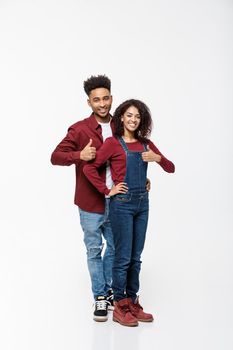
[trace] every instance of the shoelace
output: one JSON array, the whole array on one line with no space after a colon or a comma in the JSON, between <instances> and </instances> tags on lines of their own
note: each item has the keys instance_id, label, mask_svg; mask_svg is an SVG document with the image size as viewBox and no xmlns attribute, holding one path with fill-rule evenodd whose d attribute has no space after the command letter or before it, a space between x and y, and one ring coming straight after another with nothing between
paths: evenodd
<instances>
[{"instance_id":1,"label":"shoelace","mask_svg":"<svg viewBox=\"0 0 233 350\"><path fill-rule=\"evenodd\" d=\"M135 304L132 303L133 308L134 310L138 310L143 309L141 305L139 303Z\"/></svg>"},{"instance_id":2,"label":"shoelace","mask_svg":"<svg viewBox=\"0 0 233 350\"><path fill-rule=\"evenodd\" d=\"M105 300L96 300L96 306L97 310L105 310L107 306L107 301Z\"/></svg>"},{"instance_id":3,"label":"shoelace","mask_svg":"<svg viewBox=\"0 0 233 350\"><path fill-rule=\"evenodd\" d=\"M122 310L124 314L129 313L127 312L131 312L129 307L130 306L126 305L122 307Z\"/></svg>"},{"instance_id":4,"label":"shoelace","mask_svg":"<svg viewBox=\"0 0 233 350\"><path fill-rule=\"evenodd\" d=\"M111 296L110 294L107 298L107 302L108 304L112 304L113 302L113 293Z\"/></svg>"}]
</instances>

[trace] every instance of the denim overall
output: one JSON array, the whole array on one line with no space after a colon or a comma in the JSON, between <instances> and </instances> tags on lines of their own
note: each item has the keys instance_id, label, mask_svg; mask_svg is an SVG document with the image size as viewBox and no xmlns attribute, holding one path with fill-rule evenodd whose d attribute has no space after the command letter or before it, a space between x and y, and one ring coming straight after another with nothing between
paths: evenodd
<instances>
[{"instance_id":1,"label":"denim overall","mask_svg":"<svg viewBox=\"0 0 233 350\"><path fill-rule=\"evenodd\" d=\"M114 238L115 252L115 256L113 266L113 281L112 285L115 301L130 297L135 301L139 288L139 275L141 264L141 254L143 250L145 239L148 220L149 205L148 200L148 193L146 190L147 168L148 163L143 161L141 152L130 151L122 138L118 138L126 154L126 175L124 180L127 184L129 191L125 194L118 194L110 198L110 220ZM146 152L145 144L144 148Z\"/></svg>"}]
</instances>

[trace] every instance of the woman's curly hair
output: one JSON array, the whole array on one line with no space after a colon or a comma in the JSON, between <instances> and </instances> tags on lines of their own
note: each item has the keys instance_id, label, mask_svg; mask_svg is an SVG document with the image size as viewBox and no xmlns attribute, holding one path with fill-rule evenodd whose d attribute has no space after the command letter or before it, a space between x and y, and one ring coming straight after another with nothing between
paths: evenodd
<instances>
[{"instance_id":1,"label":"woman's curly hair","mask_svg":"<svg viewBox=\"0 0 233 350\"><path fill-rule=\"evenodd\" d=\"M113 115L114 129L114 136L118 137L122 136L124 132L124 128L123 123L121 120L122 115L126 112L126 110L132 106L133 106L138 109L140 116L140 122L139 126L136 131L135 129L135 135L134 133L135 138L142 142L148 142L148 137L149 137L152 130L152 120L151 113L149 109L146 104L139 100L133 99L129 99L120 104L116 109Z\"/></svg>"}]
</instances>

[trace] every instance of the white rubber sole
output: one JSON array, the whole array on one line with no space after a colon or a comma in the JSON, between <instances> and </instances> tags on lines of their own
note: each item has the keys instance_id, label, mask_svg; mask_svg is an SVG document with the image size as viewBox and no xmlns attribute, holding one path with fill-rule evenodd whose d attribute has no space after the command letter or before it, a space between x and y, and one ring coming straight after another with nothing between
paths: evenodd
<instances>
[{"instance_id":1,"label":"white rubber sole","mask_svg":"<svg viewBox=\"0 0 233 350\"><path fill-rule=\"evenodd\" d=\"M106 322L108 320L108 316L95 316L94 314L93 320L97 322Z\"/></svg>"}]
</instances>

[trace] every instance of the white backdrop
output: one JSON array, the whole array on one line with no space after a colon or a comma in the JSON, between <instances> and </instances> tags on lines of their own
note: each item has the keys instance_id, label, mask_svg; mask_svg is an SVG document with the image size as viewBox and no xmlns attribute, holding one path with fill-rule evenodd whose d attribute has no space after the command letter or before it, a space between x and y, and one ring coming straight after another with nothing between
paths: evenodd
<instances>
[{"instance_id":1,"label":"white backdrop","mask_svg":"<svg viewBox=\"0 0 233 350\"><path fill-rule=\"evenodd\" d=\"M77 0L0 0L0 55L1 175L0 310L1 348L5 350L115 349L124 348L126 336L134 350L156 348L160 350L207 349L231 350L233 346L233 314L232 245L233 241L232 194L233 67L233 3L229 0L147 0L143 1ZM149 175L152 181L150 219L141 275L142 286L141 297L146 308L156 314L157 321L150 325L143 325L133 330L110 323L98 325L92 321L90 285L77 208L73 205L74 187L74 167L53 167L50 163L50 154L66 133L68 126L90 114L82 86L84 80L92 74L106 74L112 79L113 109L123 100L133 97L141 99L149 105L155 122L152 139L158 147L176 166L176 174L166 174L157 166L150 165Z\"/></svg>"}]
</instances>

